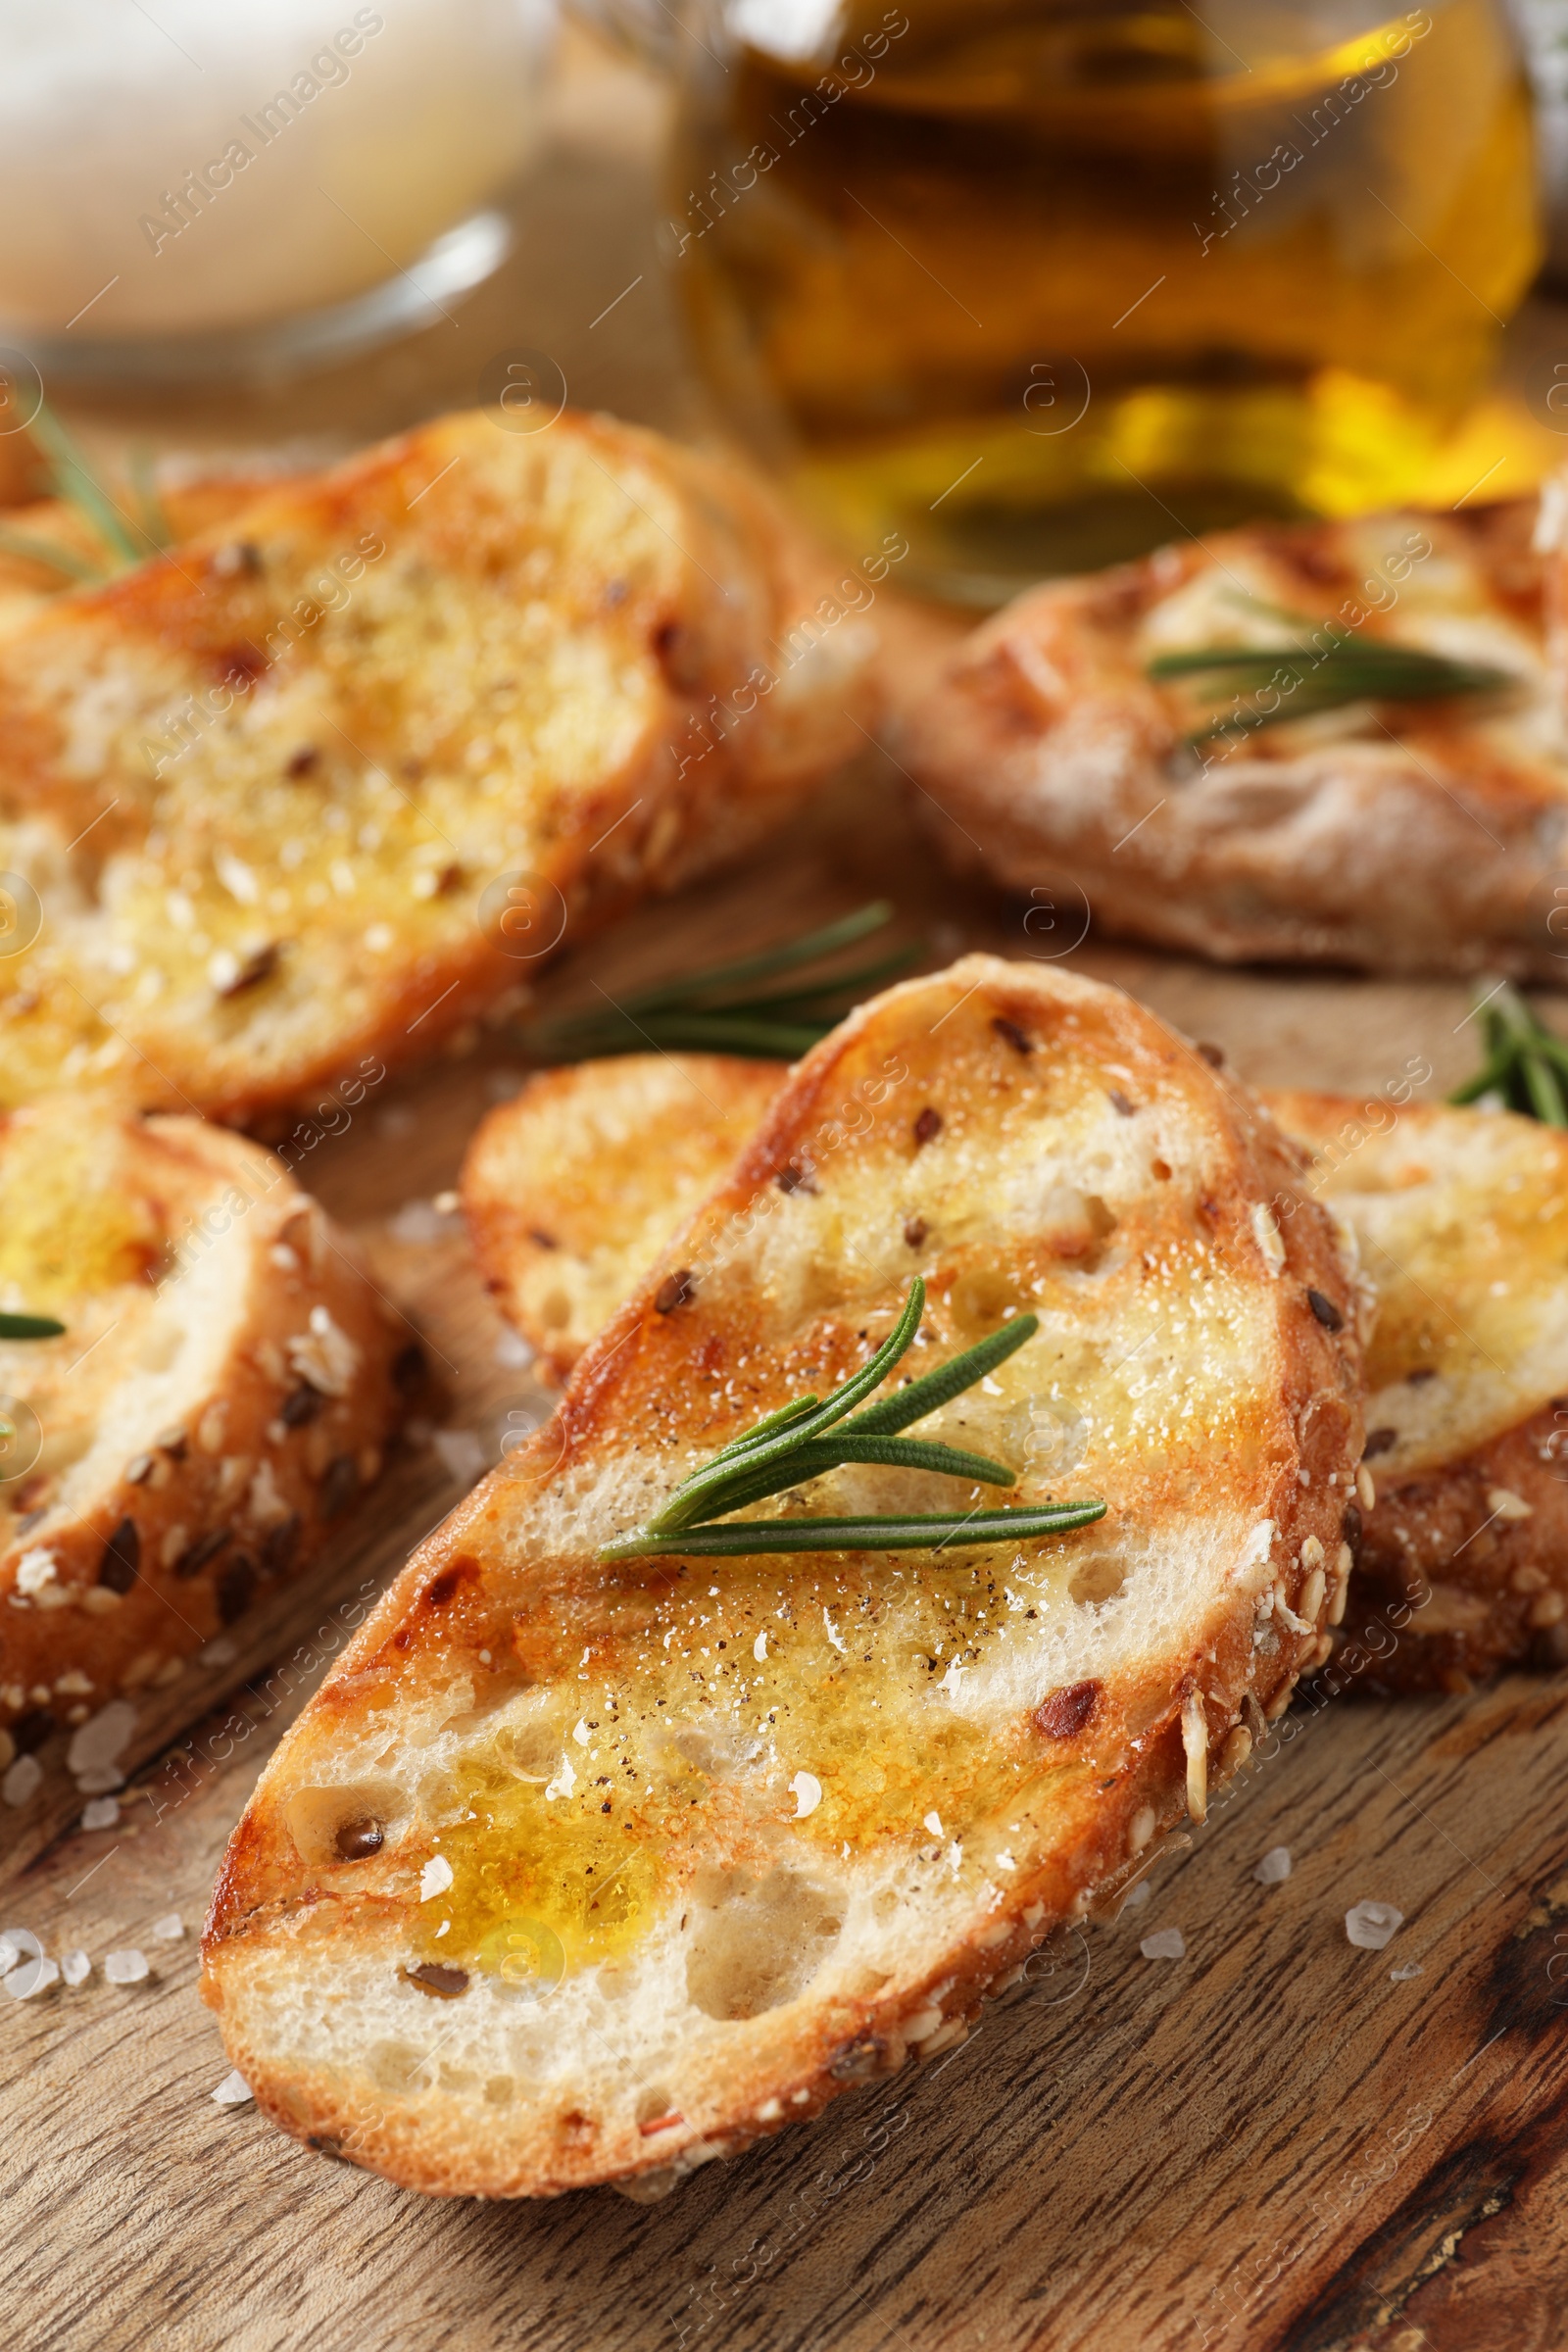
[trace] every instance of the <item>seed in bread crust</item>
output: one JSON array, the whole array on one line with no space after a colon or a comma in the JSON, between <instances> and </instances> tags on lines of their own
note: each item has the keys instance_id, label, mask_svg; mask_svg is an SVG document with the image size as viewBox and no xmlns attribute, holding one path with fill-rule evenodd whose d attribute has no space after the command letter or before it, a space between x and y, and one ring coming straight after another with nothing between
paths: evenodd
<instances>
[{"instance_id":1,"label":"seed in bread crust","mask_svg":"<svg viewBox=\"0 0 1568 2352\"><path fill-rule=\"evenodd\" d=\"M1043 1738L1054 1740L1070 1739L1083 1729L1096 1711L1102 1686L1098 1680L1087 1680L1056 1690L1034 1711L1035 1726Z\"/></svg>"},{"instance_id":2,"label":"seed in bread crust","mask_svg":"<svg viewBox=\"0 0 1568 2352\"><path fill-rule=\"evenodd\" d=\"M128 1517L122 1520L107 1540L100 1559L97 1583L122 1594L129 1592L137 1579L140 1557L140 1536L135 1522Z\"/></svg>"},{"instance_id":3,"label":"seed in bread crust","mask_svg":"<svg viewBox=\"0 0 1568 2352\"><path fill-rule=\"evenodd\" d=\"M337 1831L333 1842L338 1857L346 1862L369 1858L380 1850L384 1842L384 1826L372 1817L367 1816L343 1824Z\"/></svg>"},{"instance_id":4,"label":"seed in bread crust","mask_svg":"<svg viewBox=\"0 0 1568 2352\"><path fill-rule=\"evenodd\" d=\"M318 1416L326 1402L325 1397L307 1381L302 1381L284 1400L278 1415L285 1428L292 1429L305 1426Z\"/></svg>"},{"instance_id":5,"label":"seed in bread crust","mask_svg":"<svg viewBox=\"0 0 1568 2352\"><path fill-rule=\"evenodd\" d=\"M934 1139L944 1126L942 1114L931 1104L923 1107L913 1122L913 1136L917 1148L922 1147Z\"/></svg>"},{"instance_id":6,"label":"seed in bread crust","mask_svg":"<svg viewBox=\"0 0 1568 2352\"><path fill-rule=\"evenodd\" d=\"M174 1564L174 1573L180 1580L188 1580L197 1574L222 1551L233 1540L233 1531L229 1529L211 1530L185 1548Z\"/></svg>"},{"instance_id":7,"label":"seed in bread crust","mask_svg":"<svg viewBox=\"0 0 1568 2352\"><path fill-rule=\"evenodd\" d=\"M322 1478L319 1495L319 1506L322 1518L329 1520L340 1515L354 1499L359 1488L358 1470L352 1455L345 1453L336 1456L329 1462Z\"/></svg>"},{"instance_id":8,"label":"seed in bread crust","mask_svg":"<svg viewBox=\"0 0 1568 2352\"><path fill-rule=\"evenodd\" d=\"M656 1311L662 1315L672 1312L676 1307L687 1302L695 1293L696 1285L690 1269L682 1268L667 1276L657 1291L654 1301Z\"/></svg>"},{"instance_id":9,"label":"seed in bread crust","mask_svg":"<svg viewBox=\"0 0 1568 2352\"><path fill-rule=\"evenodd\" d=\"M924 1217L915 1216L906 1221L903 1231L903 1237L906 1246L917 1250L924 1243L928 1236L929 1228Z\"/></svg>"},{"instance_id":10,"label":"seed in bread crust","mask_svg":"<svg viewBox=\"0 0 1568 2352\"><path fill-rule=\"evenodd\" d=\"M465 1970L432 1962L426 1962L403 1971L406 1980L426 1992L442 1998L455 1998L466 1990L470 1979Z\"/></svg>"},{"instance_id":11,"label":"seed in bread crust","mask_svg":"<svg viewBox=\"0 0 1568 2352\"><path fill-rule=\"evenodd\" d=\"M1307 1287L1305 1295L1313 1315L1322 1326L1332 1333L1337 1333L1343 1329L1344 1318L1339 1308L1325 1294L1312 1287Z\"/></svg>"},{"instance_id":12,"label":"seed in bread crust","mask_svg":"<svg viewBox=\"0 0 1568 2352\"><path fill-rule=\"evenodd\" d=\"M262 1545L262 1565L265 1572L271 1575L282 1575L292 1565L302 1530L302 1522L299 1512L292 1512L288 1517L270 1531Z\"/></svg>"},{"instance_id":13,"label":"seed in bread crust","mask_svg":"<svg viewBox=\"0 0 1568 2352\"><path fill-rule=\"evenodd\" d=\"M996 1033L1003 1038L1021 1055L1030 1055L1034 1050L1033 1042L1018 1024L1004 1016L998 1015L992 1017L991 1026Z\"/></svg>"},{"instance_id":14,"label":"seed in bread crust","mask_svg":"<svg viewBox=\"0 0 1568 2352\"><path fill-rule=\"evenodd\" d=\"M247 1609L253 1596L256 1581L255 1567L247 1555L241 1554L232 1561L218 1581L216 1595L220 1622L226 1626L235 1622Z\"/></svg>"}]
</instances>

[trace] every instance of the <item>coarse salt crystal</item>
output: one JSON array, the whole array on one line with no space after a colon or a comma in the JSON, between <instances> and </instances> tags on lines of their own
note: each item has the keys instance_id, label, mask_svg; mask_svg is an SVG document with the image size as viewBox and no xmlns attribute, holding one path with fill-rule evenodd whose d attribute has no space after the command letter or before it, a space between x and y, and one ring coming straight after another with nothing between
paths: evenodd
<instances>
[{"instance_id":1,"label":"coarse salt crystal","mask_svg":"<svg viewBox=\"0 0 1568 2352\"><path fill-rule=\"evenodd\" d=\"M1151 1898L1152 1889L1151 1880L1146 1877L1136 1882L1126 1896L1122 1906L1123 1911L1131 1911L1144 1907Z\"/></svg>"},{"instance_id":2,"label":"coarse salt crystal","mask_svg":"<svg viewBox=\"0 0 1568 2352\"><path fill-rule=\"evenodd\" d=\"M797 1801L796 1819L804 1819L813 1813L821 1801L822 1789L819 1780L811 1774L803 1770L797 1773L788 1785Z\"/></svg>"},{"instance_id":3,"label":"coarse salt crystal","mask_svg":"<svg viewBox=\"0 0 1568 2352\"><path fill-rule=\"evenodd\" d=\"M79 1947L63 1955L60 1964L63 1978L68 1986L76 1987L85 1983L91 1972L92 1963L88 1954Z\"/></svg>"},{"instance_id":4,"label":"coarse salt crystal","mask_svg":"<svg viewBox=\"0 0 1568 2352\"><path fill-rule=\"evenodd\" d=\"M106 1704L74 1734L67 1755L68 1770L80 1782L85 1774L117 1767L121 1754L135 1729L137 1718L135 1706L126 1700L117 1699Z\"/></svg>"},{"instance_id":5,"label":"coarse salt crystal","mask_svg":"<svg viewBox=\"0 0 1568 2352\"><path fill-rule=\"evenodd\" d=\"M1423 1964L1411 1963L1391 1970L1390 1977L1392 1982L1397 1983L1410 1981L1424 1974Z\"/></svg>"},{"instance_id":6,"label":"coarse salt crystal","mask_svg":"<svg viewBox=\"0 0 1568 2352\"><path fill-rule=\"evenodd\" d=\"M522 1335L507 1327L499 1334L493 1354L497 1365L506 1369L525 1369L534 1359L534 1350Z\"/></svg>"},{"instance_id":7,"label":"coarse salt crystal","mask_svg":"<svg viewBox=\"0 0 1568 2352\"><path fill-rule=\"evenodd\" d=\"M17 1564L15 1580L18 1592L33 1597L57 1579L58 1562L55 1553L46 1547L32 1547L24 1552Z\"/></svg>"},{"instance_id":8,"label":"coarse salt crystal","mask_svg":"<svg viewBox=\"0 0 1568 2352\"><path fill-rule=\"evenodd\" d=\"M0 1933L0 1977L5 1976L24 1959L40 1955L41 1947L31 1932L21 1928L11 1928Z\"/></svg>"},{"instance_id":9,"label":"coarse salt crystal","mask_svg":"<svg viewBox=\"0 0 1568 2352\"><path fill-rule=\"evenodd\" d=\"M1253 1872L1254 1881L1262 1885L1275 1885L1283 1882L1291 1876L1293 1866L1291 1853L1287 1847L1280 1845L1269 1849L1260 1859Z\"/></svg>"},{"instance_id":10,"label":"coarse salt crystal","mask_svg":"<svg viewBox=\"0 0 1568 2352\"><path fill-rule=\"evenodd\" d=\"M414 1200L405 1203L388 1221L388 1232L393 1241L406 1246L429 1246L445 1238L451 1230L451 1223L427 1200Z\"/></svg>"},{"instance_id":11,"label":"coarse salt crystal","mask_svg":"<svg viewBox=\"0 0 1568 2352\"><path fill-rule=\"evenodd\" d=\"M1149 1959L1160 1959L1179 1960L1185 1958L1187 1949L1182 1932L1178 1927L1154 1932L1141 1940L1140 1949L1143 1956Z\"/></svg>"},{"instance_id":12,"label":"coarse salt crystal","mask_svg":"<svg viewBox=\"0 0 1568 2352\"><path fill-rule=\"evenodd\" d=\"M935 1837L940 1839L945 1836L939 1813L933 1809L924 1816L922 1826Z\"/></svg>"},{"instance_id":13,"label":"coarse salt crystal","mask_svg":"<svg viewBox=\"0 0 1568 2352\"><path fill-rule=\"evenodd\" d=\"M145 1956L140 1950L132 1947L108 1953L103 1964L103 1973L108 1982L118 1984L129 1984L146 1979L149 1974L149 1965Z\"/></svg>"},{"instance_id":14,"label":"coarse salt crystal","mask_svg":"<svg viewBox=\"0 0 1568 2352\"><path fill-rule=\"evenodd\" d=\"M1351 1907L1344 1916L1348 1940L1355 1947L1370 1950L1381 1950L1386 1946L1403 1921L1403 1914L1391 1904L1374 1900L1362 1900Z\"/></svg>"},{"instance_id":15,"label":"coarse salt crystal","mask_svg":"<svg viewBox=\"0 0 1568 2352\"><path fill-rule=\"evenodd\" d=\"M27 1754L16 1759L0 1781L0 1798L10 1807L20 1807L27 1803L40 1786L43 1777L42 1768L36 1756Z\"/></svg>"},{"instance_id":16,"label":"coarse salt crystal","mask_svg":"<svg viewBox=\"0 0 1568 2352\"><path fill-rule=\"evenodd\" d=\"M419 1898L421 1902L427 1901L451 1888L454 1878L452 1866L444 1856L435 1855L421 1869Z\"/></svg>"},{"instance_id":17,"label":"coarse salt crystal","mask_svg":"<svg viewBox=\"0 0 1568 2352\"><path fill-rule=\"evenodd\" d=\"M238 2071L231 2071L210 2095L213 2102L224 2108L240 2106L252 2102L253 2093Z\"/></svg>"},{"instance_id":18,"label":"coarse salt crystal","mask_svg":"<svg viewBox=\"0 0 1568 2352\"><path fill-rule=\"evenodd\" d=\"M474 1433L464 1429L448 1429L435 1431L432 1441L435 1451L452 1481L467 1489L482 1475L485 1464L485 1449Z\"/></svg>"},{"instance_id":19,"label":"coarse salt crystal","mask_svg":"<svg viewBox=\"0 0 1568 2352\"><path fill-rule=\"evenodd\" d=\"M120 1803L113 1794L103 1794L91 1798L84 1808L81 1818L82 1831L95 1832L115 1827L120 1818Z\"/></svg>"},{"instance_id":20,"label":"coarse salt crystal","mask_svg":"<svg viewBox=\"0 0 1568 2352\"><path fill-rule=\"evenodd\" d=\"M3 1981L6 1992L16 1999L23 2000L47 1990L60 1981L60 1966L53 1958L38 1957L26 1961L7 1974Z\"/></svg>"},{"instance_id":21,"label":"coarse salt crystal","mask_svg":"<svg viewBox=\"0 0 1568 2352\"><path fill-rule=\"evenodd\" d=\"M152 1924L151 1934L156 1939L170 1941L183 1938L185 1932L182 1920L178 1912L162 1916Z\"/></svg>"}]
</instances>

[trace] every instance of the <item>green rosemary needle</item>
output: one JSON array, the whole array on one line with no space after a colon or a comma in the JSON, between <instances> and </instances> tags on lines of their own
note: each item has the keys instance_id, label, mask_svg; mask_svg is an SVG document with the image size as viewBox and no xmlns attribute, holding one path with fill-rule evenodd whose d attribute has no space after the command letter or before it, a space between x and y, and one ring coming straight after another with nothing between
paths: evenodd
<instances>
[{"instance_id":1,"label":"green rosemary needle","mask_svg":"<svg viewBox=\"0 0 1568 2352\"><path fill-rule=\"evenodd\" d=\"M23 1313L0 1312L0 1340L24 1340L51 1338L61 1336L66 1332L66 1325L53 1318Z\"/></svg>"},{"instance_id":2,"label":"green rosemary needle","mask_svg":"<svg viewBox=\"0 0 1568 2352\"><path fill-rule=\"evenodd\" d=\"M862 938L888 924L895 909L879 900L832 923L743 958L671 978L591 1010L522 1024L514 1034L527 1054L541 1060L576 1060L642 1050L729 1052L763 1058L796 1059L818 1042L867 990L906 967L921 953L917 943L897 949L858 964L810 972L808 967L828 965ZM788 973L801 975L778 987L760 986Z\"/></svg>"},{"instance_id":3,"label":"green rosemary needle","mask_svg":"<svg viewBox=\"0 0 1568 2352\"><path fill-rule=\"evenodd\" d=\"M1191 680L1211 700L1231 698L1231 710L1216 711L1183 738L1187 748L1196 748L1229 731L1247 733L1361 701L1416 701L1494 692L1518 684L1512 673L1494 666L1446 657L1385 639L1366 639L1334 623L1314 624L1308 617L1282 614L1308 637L1272 648L1222 646L1159 655L1147 664L1146 675L1157 682ZM1273 690L1274 703L1265 710L1256 699Z\"/></svg>"},{"instance_id":4,"label":"green rosemary needle","mask_svg":"<svg viewBox=\"0 0 1568 2352\"><path fill-rule=\"evenodd\" d=\"M685 1479L643 1532L600 1551L605 1562L674 1553L710 1556L836 1549L944 1549L1064 1532L1102 1518L1106 1505L1100 1499L933 1515L805 1516L716 1524L728 1514L850 1462L872 1462L915 1468L1003 1488L1016 1484L1016 1472L1002 1462L935 1442L903 1439L896 1434L971 1387L1022 1347L1039 1329L1033 1313L1019 1315L946 1363L857 1414L853 1409L883 1383L913 1342L923 1313L926 1289L917 1276L892 1333L866 1363L822 1400L806 1396L767 1415Z\"/></svg>"},{"instance_id":5,"label":"green rosemary needle","mask_svg":"<svg viewBox=\"0 0 1568 2352\"><path fill-rule=\"evenodd\" d=\"M1506 982L1494 982L1477 1003L1487 1043L1482 1069L1447 1097L1450 1103L1463 1106L1489 1094L1499 1096L1504 1106L1558 1128L1568 1128L1568 1041L1543 1024L1517 991Z\"/></svg>"}]
</instances>

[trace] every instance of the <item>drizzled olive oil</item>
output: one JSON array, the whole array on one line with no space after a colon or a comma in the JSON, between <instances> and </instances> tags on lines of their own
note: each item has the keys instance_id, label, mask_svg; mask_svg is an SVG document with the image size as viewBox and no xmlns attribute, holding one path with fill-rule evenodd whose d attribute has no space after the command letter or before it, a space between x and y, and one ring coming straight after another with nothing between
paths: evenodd
<instances>
[{"instance_id":1,"label":"drizzled olive oil","mask_svg":"<svg viewBox=\"0 0 1568 2352\"><path fill-rule=\"evenodd\" d=\"M1500 326L1529 284L1539 254L1529 101L1499 0L1446 0L1392 14L1376 0L1213 0L1199 13L1170 0L851 0L805 45L825 12L739 1L728 64L693 45L674 155L668 240L703 368L731 421L853 553L902 532L922 585L977 605L1002 599L1028 578L1127 557L1176 535L1268 515L1344 514L1415 496L1487 382Z\"/></svg>"}]
</instances>

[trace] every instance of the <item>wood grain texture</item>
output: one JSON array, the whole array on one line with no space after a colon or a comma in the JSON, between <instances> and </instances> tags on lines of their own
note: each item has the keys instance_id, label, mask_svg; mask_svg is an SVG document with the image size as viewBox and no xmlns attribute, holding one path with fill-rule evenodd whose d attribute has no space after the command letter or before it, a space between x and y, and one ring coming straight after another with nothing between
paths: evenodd
<instances>
[{"instance_id":1,"label":"wood grain texture","mask_svg":"<svg viewBox=\"0 0 1568 2352\"><path fill-rule=\"evenodd\" d=\"M1564 2341L1564 2051L1568 2044L1568 1677L1517 1678L1462 1700L1299 1703L1191 1842L1156 1866L1148 1904L1062 1937L966 2042L646 2208L602 2191L533 2208L425 2202L282 2140L251 2111L211 2104L227 2063L195 1990L194 1936L225 1836L279 1734L330 1659L319 1586L270 1654L297 1660L291 1680L259 1672L135 1778L117 1833L68 1835L5 1892L3 1912L54 1951L142 1946L151 1978L0 2002L0 2067L9 2112L0 2303L40 2352L91 2347L529 2346L544 2352L766 2352L1220 2347L1245 2352L1545 2352ZM645 911L541 985L551 1005L624 986L888 892L942 959L972 947L1031 953L1018 905L955 888L906 842L892 779L866 768L790 845L699 898ZM514 1069L501 1043L397 1089L321 1153L311 1180L334 1213L368 1237L380 1279L424 1328L453 1396L445 1416L494 1448L530 1377L496 1365L497 1327L456 1237L397 1244L386 1220L452 1182L467 1135ZM1219 973L1093 943L1070 960L1135 990L1254 1077L1337 1087L1377 1084L1417 1054L1435 1065L1429 1094L1469 1065L1460 988ZM414 1455L395 1531L366 1520L332 1565L334 1596L392 1570L440 1506L436 1470ZM1349 1946L1343 1914L1364 1896L1395 1902L1406 1923L1381 1955ZM1140 1937L1175 1924L1188 1940L1185 1961L1145 1961ZM1254 1863L1279 1842L1296 1857L1287 1883L1259 1887ZM154 1942L151 1922L177 1905L186 1938Z\"/></svg>"}]
</instances>

